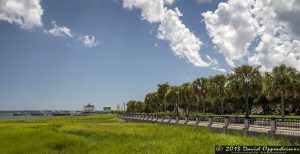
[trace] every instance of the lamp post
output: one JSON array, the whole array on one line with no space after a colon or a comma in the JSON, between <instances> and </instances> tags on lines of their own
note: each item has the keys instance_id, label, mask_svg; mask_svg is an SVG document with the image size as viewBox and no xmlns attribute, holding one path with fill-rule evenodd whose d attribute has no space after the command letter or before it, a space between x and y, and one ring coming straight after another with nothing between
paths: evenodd
<instances>
[{"instance_id":1,"label":"lamp post","mask_svg":"<svg viewBox=\"0 0 300 154\"><path fill-rule=\"evenodd\" d=\"M202 91L203 98L202 103L203 112L203 116L205 113L205 96L206 90L204 88Z\"/></svg>"},{"instance_id":2,"label":"lamp post","mask_svg":"<svg viewBox=\"0 0 300 154\"><path fill-rule=\"evenodd\" d=\"M177 98L175 109L176 107L175 111L176 109L175 113L176 111L176 116L179 116L178 108L179 96L179 91L176 92Z\"/></svg>"},{"instance_id":3,"label":"lamp post","mask_svg":"<svg viewBox=\"0 0 300 154\"><path fill-rule=\"evenodd\" d=\"M150 105L149 101L149 97L146 97L146 103L147 101ZM151 107L148 108L148 112L150 112L151 113L152 104Z\"/></svg>"},{"instance_id":4,"label":"lamp post","mask_svg":"<svg viewBox=\"0 0 300 154\"><path fill-rule=\"evenodd\" d=\"M246 113L245 118L248 119L249 119L249 113L250 115L249 110L248 93L248 87L250 80L250 78L247 74L245 77L244 75L245 88L246 102Z\"/></svg>"}]
</instances>

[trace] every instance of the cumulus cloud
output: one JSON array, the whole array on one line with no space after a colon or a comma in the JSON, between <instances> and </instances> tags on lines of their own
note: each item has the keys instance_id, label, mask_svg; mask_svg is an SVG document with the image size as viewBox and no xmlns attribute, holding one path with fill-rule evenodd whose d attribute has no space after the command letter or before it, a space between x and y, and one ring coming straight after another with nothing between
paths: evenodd
<instances>
[{"instance_id":1,"label":"cumulus cloud","mask_svg":"<svg viewBox=\"0 0 300 154\"><path fill-rule=\"evenodd\" d=\"M246 58L249 64L254 65L261 65L261 71L267 71L279 64L285 64L296 68L300 71L300 31L298 27L300 27L300 18L298 17L300 14L300 1L294 0L275 0L277 1L263 0L256 1L252 0L230 0L226 3L220 3L217 10L213 12L210 11L203 13L204 19L208 33L212 39L213 43L217 46L222 54L224 54L226 60L229 65L234 66L236 62ZM255 52L249 51L249 47L252 43ZM255 42L257 37L258 43Z\"/></svg>"},{"instance_id":2,"label":"cumulus cloud","mask_svg":"<svg viewBox=\"0 0 300 154\"><path fill-rule=\"evenodd\" d=\"M199 4L206 3L212 3L212 0L197 0L198 5Z\"/></svg>"},{"instance_id":3,"label":"cumulus cloud","mask_svg":"<svg viewBox=\"0 0 300 154\"><path fill-rule=\"evenodd\" d=\"M258 27L256 20L252 18L251 7L254 3L254 0L229 0L228 3L221 3L218 5L218 9L214 12L209 11L202 14L204 18L205 24L209 35L212 39L212 42L218 46L220 52L224 55L227 62L230 66L235 66L235 61L240 60L247 55L247 50L256 36Z\"/></svg>"},{"instance_id":4,"label":"cumulus cloud","mask_svg":"<svg viewBox=\"0 0 300 154\"><path fill-rule=\"evenodd\" d=\"M40 4L40 0L0 0L0 21L4 21L8 22L12 24L15 24L26 30L34 28L34 27L38 27L42 26L42 20L43 10Z\"/></svg>"},{"instance_id":5,"label":"cumulus cloud","mask_svg":"<svg viewBox=\"0 0 300 154\"><path fill-rule=\"evenodd\" d=\"M72 36L70 28L63 26L58 26L56 23L56 21L52 21L53 26L54 27L48 30L44 29L44 32L54 36L66 37L70 37L71 38Z\"/></svg>"},{"instance_id":6,"label":"cumulus cloud","mask_svg":"<svg viewBox=\"0 0 300 154\"><path fill-rule=\"evenodd\" d=\"M53 28L49 29L50 30L44 29L44 33L45 33L49 34L53 36L60 37L70 38L76 40L77 40L83 44L84 46L89 47L94 47L98 46L99 42L96 40L95 36L84 35L80 35L73 32L71 32L71 29L67 27L63 26L58 26L56 23L56 21L52 21Z\"/></svg>"},{"instance_id":7,"label":"cumulus cloud","mask_svg":"<svg viewBox=\"0 0 300 154\"><path fill-rule=\"evenodd\" d=\"M201 57L199 53L202 43L199 38L198 38L184 25L180 19L182 13L177 8L173 9L169 9L164 5L169 5L173 3L174 0L150 0L152 1L146 0L123 0L123 7L130 9L136 8L141 10L141 16L142 20L145 20L151 23L159 23L158 32L157 37L162 40L170 41L170 47L174 54L180 57L187 59L187 61L199 67L208 67L213 63L210 61L204 61Z\"/></svg>"},{"instance_id":8,"label":"cumulus cloud","mask_svg":"<svg viewBox=\"0 0 300 154\"><path fill-rule=\"evenodd\" d=\"M300 70L300 40L299 42L300 35L299 30L300 24L300 20L298 16L300 15L300 1L294 0L287 1L283 0L269 1L264 0L262 1L256 1L253 10L255 17L260 26L259 31L260 41L258 45L255 50L255 52L248 60L250 64L261 65L262 71L269 71L273 67L279 64L285 64L289 66L292 66Z\"/></svg>"},{"instance_id":9,"label":"cumulus cloud","mask_svg":"<svg viewBox=\"0 0 300 154\"><path fill-rule=\"evenodd\" d=\"M86 36L80 36L79 39L86 47L93 47L98 46L99 42L96 40L94 36L84 35Z\"/></svg>"},{"instance_id":10,"label":"cumulus cloud","mask_svg":"<svg viewBox=\"0 0 300 154\"><path fill-rule=\"evenodd\" d=\"M141 16L143 20L146 20L151 23L159 22L163 19L164 13L164 1L162 0L123 0L123 7L126 8L130 9L137 8L141 10ZM170 4L173 1L165 1Z\"/></svg>"}]
</instances>

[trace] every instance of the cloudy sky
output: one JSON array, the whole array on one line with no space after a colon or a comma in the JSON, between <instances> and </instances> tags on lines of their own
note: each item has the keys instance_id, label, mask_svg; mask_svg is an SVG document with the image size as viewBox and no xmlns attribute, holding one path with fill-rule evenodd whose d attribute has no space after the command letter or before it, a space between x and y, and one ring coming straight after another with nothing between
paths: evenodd
<instances>
[{"instance_id":1,"label":"cloudy sky","mask_svg":"<svg viewBox=\"0 0 300 154\"><path fill-rule=\"evenodd\" d=\"M71 2L67 0L0 0L0 110L29 109L82 109L82 106L90 102L95 105L98 110L104 106L109 105L115 109L117 104L121 104L131 99L142 100L146 93L156 90L157 83L183 84L201 76L207 76L229 72L235 67L243 64L260 65L262 71L268 71L273 67L282 63L300 69L300 0L294 0L133 0L75 0Z\"/></svg>"}]
</instances>

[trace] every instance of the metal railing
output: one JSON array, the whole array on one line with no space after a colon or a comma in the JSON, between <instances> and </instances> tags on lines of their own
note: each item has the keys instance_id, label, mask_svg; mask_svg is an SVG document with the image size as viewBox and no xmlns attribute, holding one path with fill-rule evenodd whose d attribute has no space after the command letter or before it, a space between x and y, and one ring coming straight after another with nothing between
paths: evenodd
<instances>
[{"instance_id":1,"label":"metal railing","mask_svg":"<svg viewBox=\"0 0 300 154\"><path fill-rule=\"evenodd\" d=\"M243 117L233 116L208 116L204 115L196 116L184 116L168 115L146 114L123 113L118 115L121 119L122 118L126 120L143 121L148 121L165 123L178 124L200 125L202 122L202 125L210 127L215 125L224 126L225 129L231 126L237 126L248 129L250 128L257 129L263 129L269 132L274 133L278 132L278 133L290 135L296 135L300 136L300 118L280 118L258 117L250 117L248 120Z\"/></svg>"}]
</instances>

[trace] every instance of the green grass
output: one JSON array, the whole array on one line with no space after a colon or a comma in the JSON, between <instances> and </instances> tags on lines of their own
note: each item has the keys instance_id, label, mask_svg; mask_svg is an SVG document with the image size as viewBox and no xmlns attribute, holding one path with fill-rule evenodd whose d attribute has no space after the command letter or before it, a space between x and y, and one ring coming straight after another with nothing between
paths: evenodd
<instances>
[{"instance_id":1,"label":"green grass","mask_svg":"<svg viewBox=\"0 0 300 154\"><path fill-rule=\"evenodd\" d=\"M251 137L246 137L238 135L230 135L211 133L204 129L187 126L173 126L156 124L140 123L128 123L120 120L114 115L94 115L85 117L62 117L39 119L0 119L0 154L19 153L70 153L74 154L78 153L113 154L152 153L203 153L205 154L214 153L214 145L290 145L290 142L274 140L264 137L257 138Z\"/></svg>"}]
</instances>

